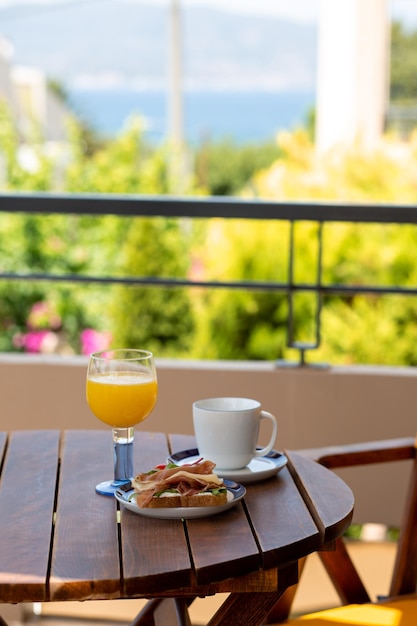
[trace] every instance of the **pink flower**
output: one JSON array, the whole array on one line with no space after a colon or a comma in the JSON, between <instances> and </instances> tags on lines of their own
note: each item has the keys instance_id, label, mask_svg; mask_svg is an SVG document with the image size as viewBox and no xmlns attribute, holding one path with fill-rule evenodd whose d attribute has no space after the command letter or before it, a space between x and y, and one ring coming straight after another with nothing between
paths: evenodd
<instances>
[{"instance_id":1,"label":"pink flower","mask_svg":"<svg viewBox=\"0 0 417 626\"><path fill-rule=\"evenodd\" d=\"M29 314L27 322L27 327L34 330L37 329L44 329L49 328L53 330L59 329L62 325L62 321L60 317L48 302L37 302L32 307Z\"/></svg>"},{"instance_id":2,"label":"pink flower","mask_svg":"<svg viewBox=\"0 0 417 626\"><path fill-rule=\"evenodd\" d=\"M58 338L56 334L50 331L43 330L45 331L32 331L24 335L19 336L19 345L24 348L26 352L33 353L52 353L56 349L58 342Z\"/></svg>"},{"instance_id":3,"label":"pink flower","mask_svg":"<svg viewBox=\"0 0 417 626\"><path fill-rule=\"evenodd\" d=\"M109 348L112 338L111 333L107 332L101 332L90 328L82 331L81 336L81 347L82 354L87 355L91 354L93 352L105 350Z\"/></svg>"}]
</instances>

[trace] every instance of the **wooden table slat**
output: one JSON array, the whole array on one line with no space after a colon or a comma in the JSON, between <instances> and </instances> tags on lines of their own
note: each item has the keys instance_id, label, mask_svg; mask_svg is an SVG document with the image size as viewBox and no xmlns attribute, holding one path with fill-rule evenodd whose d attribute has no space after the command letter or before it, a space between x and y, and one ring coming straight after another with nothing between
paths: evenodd
<instances>
[{"instance_id":1,"label":"wooden table slat","mask_svg":"<svg viewBox=\"0 0 417 626\"><path fill-rule=\"evenodd\" d=\"M354 498L351 490L337 475L317 463L313 464L305 457L295 452L285 451L293 471L293 475L300 491L303 495L314 519L321 532L321 542L330 543L343 533L349 526L352 518L354 503Z\"/></svg>"},{"instance_id":2,"label":"wooden table slat","mask_svg":"<svg viewBox=\"0 0 417 626\"><path fill-rule=\"evenodd\" d=\"M124 596L152 593L161 586L167 589L179 586L188 586L192 584L192 571L187 542L183 524L181 520L162 520L145 518L121 507L121 537L123 560L123 573L124 579L123 590ZM169 452L166 435L159 433L149 433L139 432L135 437L134 447L135 463L135 473L150 470L156 465L165 461Z\"/></svg>"},{"instance_id":3,"label":"wooden table slat","mask_svg":"<svg viewBox=\"0 0 417 626\"><path fill-rule=\"evenodd\" d=\"M95 486L99 481L113 478L113 449L111 429L101 431L77 430L64 432L63 457L60 475L53 554L51 566L50 590L51 600L78 600L120 597L120 566L116 517L116 500L106 496L101 496L95 493Z\"/></svg>"},{"instance_id":4,"label":"wooden table slat","mask_svg":"<svg viewBox=\"0 0 417 626\"><path fill-rule=\"evenodd\" d=\"M135 434L134 445L134 474L149 471L157 465L165 462L169 453L169 449L166 434L157 432L147 432L139 431Z\"/></svg>"},{"instance_id":5,"label":"wooden table slat","mask_svg":"<svg viewBox=\"0 0 417 626\"><path fill-rule=\"evenodd\" d=\"M128 510L124 510L121 517L124 578L123 593L125 597L136 596L146 596L157 592L161 587L167 590L191 585L193 581L191 564L182 520L168 520L153 519L142 517Z\"/></svg>"},{"instance_id":6,"label":"wooden table slat","mask_svg":"<svg viewBox=\"0 0 417 626\"><path fill-rule=\"evenodd\" d=\"M262 564L262 559L251 528L247 518L242 504L238 503L234 508L210 517L187 521L187 528L192 556L195 568L197 584L205 584L210 581L216 581L231 577L237 577L261 568Z\"/></svg>"},{"instance_id":7,"label":"wooden table slat","mask_svg":"<svg viewBox=\"0 0 417 626\"><path fill-rule=\"evenodd\" d=\"M319 531L304 502L287 468L284 468L278 475L265 481L247 486L247 493L245 501L263 553L263 567L267 568L293 560L313 551L320 545L320 536Z\"/></svg>"},{"instance_id":8,"label":"wooden table slat","mask_svg":"<svg viewBox=\"0 0 417 626\"><path fill-rule=\"evenodd\" d=\"M1 540L0 563L0 596L3 602L33 602L47 600L47 579L55 495L58 467L59 440L60 436L58 430L44 431L16 431L10 436L0 483L0 534Z\"/></svg>"}]
</instances>

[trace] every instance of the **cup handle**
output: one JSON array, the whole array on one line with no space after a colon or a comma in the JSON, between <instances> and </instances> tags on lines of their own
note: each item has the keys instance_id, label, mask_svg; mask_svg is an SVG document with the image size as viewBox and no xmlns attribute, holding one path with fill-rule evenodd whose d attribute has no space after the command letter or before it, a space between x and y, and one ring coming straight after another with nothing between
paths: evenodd
<instances>
[{"instance_id":1,"label":"cup handle","mask_svg":"<svg viewBox=\"0 0 417 626\"><path fill-rule=\"evenodd\" d=\"M275 443L277 432L277 424L276 419L271 413L262 410L260 413L260 420L267 419L272 423L272 433L271 438L267 446L261 449L257 449L255 452L255 457L261 457L267 455L272 449Z\"/></svg>"}]
</instances>

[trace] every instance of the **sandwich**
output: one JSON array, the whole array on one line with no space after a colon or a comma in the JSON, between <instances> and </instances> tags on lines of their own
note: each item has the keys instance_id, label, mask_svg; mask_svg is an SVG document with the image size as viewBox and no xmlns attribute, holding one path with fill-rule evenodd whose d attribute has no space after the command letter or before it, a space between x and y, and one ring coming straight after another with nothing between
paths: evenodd
<instances>
[{"instance_id":1,"label":"sandwich","mask_svg":"<svg viewBox=\"0 0 417 626\"><path fill-rule=\"evenodd\" d=\"M190 465L179 466L173 463L158 466L148 472L139 474L131 481L135 492L136 502L139 508L163 508L216 506L227 503L227 490L223 483L223 479L218 477L213 471L216 464L208 460L200 460Z\"/></svg>"}]
</instances>

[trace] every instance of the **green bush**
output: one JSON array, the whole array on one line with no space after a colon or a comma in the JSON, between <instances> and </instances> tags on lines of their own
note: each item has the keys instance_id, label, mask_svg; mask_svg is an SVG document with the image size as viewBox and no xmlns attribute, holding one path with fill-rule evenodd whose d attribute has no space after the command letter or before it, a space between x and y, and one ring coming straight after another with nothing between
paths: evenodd
<instances>
[{"instance_id":1,"label":"green bush","mask_svg":"<svg viewBox=\"0 0 417 626\"><path fill-rule=\"evenodd\" d=\"M217 142L205 142L196 149L194 166L196 179L198 186L206 190L209 195L219 196L239 194L244 187L248 184L255 173L271 164L279 155L279 148L275 142L267 142L259 144L249 144L239 145L230 139L224 139Z\"/></svg>"},{"instance_id":2,"label":"green bush","mask_svg":"<svg viewBox=\"0 0 417 626\"><path fill-rule=\"evenodd\" d=\"M111 307L113 315L114 344L121 346L144 347L161 356L183 355L187 351L192 337L193 321L189 291L182 288L150 286L126 286L116 289ZM139 278L162 277L173 279L186 277L188 266L188 257L184 252L188 246L186 231L181 222L159 218L140 218L132 223L124 248L125 261L122 265L123 275Z\"/></svg>"}]
</instances>

